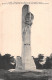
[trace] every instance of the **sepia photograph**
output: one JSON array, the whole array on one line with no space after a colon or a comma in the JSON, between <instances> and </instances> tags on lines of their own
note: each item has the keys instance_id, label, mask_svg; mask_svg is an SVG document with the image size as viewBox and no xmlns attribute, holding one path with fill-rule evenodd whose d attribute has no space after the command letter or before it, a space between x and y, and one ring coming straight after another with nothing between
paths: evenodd
<instances>
[{"instance_id":1,"label":"sepia photograph","mask_svg":"<svg viewBox=\"0 0 52 80\"><path fill-rule=\"evenodd\" d=\"M30 0L27 1L23 0L0 0L0 80L52 80L52 1L50 0L32 0L34 1Z\"/></svg>"}]
</instances>

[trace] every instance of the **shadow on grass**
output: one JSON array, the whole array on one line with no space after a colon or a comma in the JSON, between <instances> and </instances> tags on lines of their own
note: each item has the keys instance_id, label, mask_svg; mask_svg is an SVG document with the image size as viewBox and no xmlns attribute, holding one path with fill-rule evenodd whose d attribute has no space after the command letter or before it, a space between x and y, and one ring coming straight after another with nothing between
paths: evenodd
<instances>
[{"instance_id":1,"label":"shadow on grass","mask_svg":"<svg viewBox=\"0 0 52 80\"><path fill-rule=\"evenodd\" d=\"M8 74L5 74L4 78L5 77L5 80L49 80L49 77L44 75L41 76L41 75L37 75L37 73L36 74L34 73L32 74L32 72L23 73L23 72L22 73L8 73ZM32 74L32 75L31 75ZM34 75L33 75L34 74Z\"/></svg>"},{"instance_id":2,"label":"shadow on grass","mask_svg":"<svg viewBox=\"0 0 52 80\"><path fill-rule=\"evenodd\" d=\"M6 70L0 70L0 79L3 79L3 80L52 80L52 75L50 76L50 72L51 70L48 70L48 72L31 72L29 71L29 72L10 72ZM49 72L49 73L48 73Z\"/></svg>"}]
</instances>

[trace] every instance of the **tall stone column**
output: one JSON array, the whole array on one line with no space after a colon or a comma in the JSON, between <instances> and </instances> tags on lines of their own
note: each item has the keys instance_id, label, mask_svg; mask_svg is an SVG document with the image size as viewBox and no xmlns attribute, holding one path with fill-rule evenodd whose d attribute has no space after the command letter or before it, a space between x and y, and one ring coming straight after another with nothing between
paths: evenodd
<instances>
[{"instance_id":1,"label":"tall stone column","mask_svg":"<svg viewBox=\"0 0 52 80\"><path fill-rule=\"evenodd\" d=\"M30 12L29 11L29 5L24 5L22 9L22 66L23 70L33 71L32 70L34 71L36 68L33 58L31 56L31 29L32 21L34 17L32 13Z\"/></svg>"}]
</instances>

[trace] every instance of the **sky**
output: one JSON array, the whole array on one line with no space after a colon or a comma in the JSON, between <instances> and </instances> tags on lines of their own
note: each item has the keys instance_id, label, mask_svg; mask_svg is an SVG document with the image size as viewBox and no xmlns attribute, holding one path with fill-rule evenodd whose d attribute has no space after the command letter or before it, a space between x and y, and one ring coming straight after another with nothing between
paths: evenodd
<instances>
[{"instance_id":1,"label":"sky","mask_svg":"<svg viewBox=\"0 0 52 80\"><path fill-rule=\"evenodd\" d=\"M0 2L0 53L3 55L7 53L8 53L16 57L17 56L21 56L22 52L22 8L24 4L2 4L2 2ZM42 0L42 2L48 2L48 4L29 4L30 12L33 13L34 17L33 23L31 27L31 55L35 57L37 57L39 53L40 54L44 54L45 56L49 56L52 52L52 5L51 0L44 1ZM39 0L35 1L38 2L38 1ZM17 3L17 0L16 1ZM32 0L31 1L32 3Z\"/></svg>"}]
</instances>

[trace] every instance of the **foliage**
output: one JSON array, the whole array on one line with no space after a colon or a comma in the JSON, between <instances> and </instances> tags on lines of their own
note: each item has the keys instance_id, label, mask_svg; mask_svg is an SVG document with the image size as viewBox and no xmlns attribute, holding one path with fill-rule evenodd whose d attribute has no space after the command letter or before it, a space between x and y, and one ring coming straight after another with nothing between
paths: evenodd
<instances>
[{"instance_id":1,"label":"foliage","mask_svg":"<svg viewBox=\"0 0 52 80\"><path fill-rule=\"evenodd\" d=\"M15 68L15 63L14 60L15 60L14 57L9 54L6 54L2 56L0 53L0 69L5 69L6 70L10 69ZM12 64L13 62L14 64L14 65Z\"/></svg>"},{"instance_id":2,"label":"foliage","mask_svg":"<svg viewBox=\"0 0 52 80\"><path fill-rule=\"evenodd\" d=\"M52 55L51 57L52 54L50 54L50 56L46 58L46 61L44 65L42 66L46 69L52 69Z\"/></svg>"},{"instance_id":3,"label":"foliage","mask_svg":"<svg viewBox=\"0 0 52 80\"><path fill-rule=\"evenodd\" d=\"M40 63L44 61L44 56L41 54L39 54L37 58L33 58L36 65L36 68L39 69L52 69L52 55L51 53L49 57L46 57L46 60L44 64L42 64Z\"/></svg>"},{"instance_id":4,"label":"foliage","mask_svg":"<svg viewBox=\"0 0 52 80\"><path fill-rule=\"evenodd\" d=\"M34 58L34 61L36 65L37 70L38 69L42 69L42 65L39 63L43 61L44 56L41 54L39 54L37 58Z\"/></svg>"}]
</instances>

